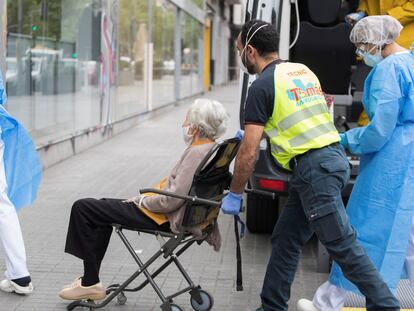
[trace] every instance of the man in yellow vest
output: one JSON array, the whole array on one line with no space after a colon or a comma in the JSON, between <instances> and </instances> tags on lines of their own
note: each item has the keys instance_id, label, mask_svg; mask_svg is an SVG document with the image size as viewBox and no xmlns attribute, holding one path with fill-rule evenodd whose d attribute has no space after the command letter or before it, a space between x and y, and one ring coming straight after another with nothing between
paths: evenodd
<instances>
[{"instance_id":1,"label":"man in yellow vest","mask_svg":"<svg viewBox=\"0 0 414 311\"><path fill-rule=\"evenodd\" d=\"M349 224L341 196L341 191L349 180L350 168L346 155L339 143L340 139L330 117L319 81L313 72L303 64L284 62L279 59L277 54L279 37L275 28L270 24L256 20L245 23L237 40L237 45L243 65L249 74L259 74L249 89L245 107L245 132L237 158L230 193L223 199L222 208L223 212L229 214L238 214L244 188L254 168L259 143L264 133L270 138L272 156L284 168L292 171L288 202L275 227L272 238L272 250L261 294L262 305L257 311L287 310L291 284L293 280L303 245L315 234L324 245L332 257L342 268L347 278L355 284L366 297L368 310L399 310L399 304L357 241L354 229Z\"/></svg>"}]
</instances>

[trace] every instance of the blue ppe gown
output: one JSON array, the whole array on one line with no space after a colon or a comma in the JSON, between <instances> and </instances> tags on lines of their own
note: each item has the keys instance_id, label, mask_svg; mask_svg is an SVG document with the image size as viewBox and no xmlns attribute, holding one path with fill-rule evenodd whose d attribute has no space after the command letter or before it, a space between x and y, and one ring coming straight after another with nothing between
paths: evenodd
<instances>
[{"instance_id":1,"label":"blue ppe gown","mask_svg":"<svg viewBox=\"0 0 414 311\"><path fill-rule=\"evenodd\" d=\"M370 120L368 126L352 129L341 135L341 144L355 154L360 155L360 170L347 206L347 213L351 223L356 230L358 240L367 252L370 258L392 291L396 291L400 278L404 276L404 266L414 209L414 52L403 52L390 55L374 67L365 82L364 89L363 104ZM330 277L330 282L335 285L358 293L356 287L345 278L339 266L334 263Z\"/></svg>"},{"instance_id":2,"label":"blue ppe gown","mask_svg":"<svg viewBox=\"0 0 414 311\"><path fill-rule=\"evenodd\" d=\"M28 132L4 108L7 98L2 78L0 73L0 120L1 136L4 143L4 153L3 157L8 192L8 197L15 207L17 211L23 207L32 203L36 197L37 191L40 183L42 170L38 154Z\"/></svg>"}]
</instances>

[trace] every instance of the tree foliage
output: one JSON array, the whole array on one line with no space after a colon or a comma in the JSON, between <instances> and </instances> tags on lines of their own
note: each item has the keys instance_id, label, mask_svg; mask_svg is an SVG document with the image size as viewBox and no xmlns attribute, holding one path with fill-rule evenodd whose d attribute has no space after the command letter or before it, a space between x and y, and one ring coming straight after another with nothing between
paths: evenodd
<instances>
[{"instance_id":1,"label":"tree foliage","mask_svg":"<svg viewBox=\"0 0 414 311\"><path fill-rule=\"evenodd\" d=\"M62 3L60 0L45 0L47 10L47 15L41 16L41 4L42 0L8 0L7 5L8 27L8 32L37 36L43 36L57 40L60 40L61 35ZM19 9L22 14L21 20L19 22Z\"/></svg>"}]
</instances>

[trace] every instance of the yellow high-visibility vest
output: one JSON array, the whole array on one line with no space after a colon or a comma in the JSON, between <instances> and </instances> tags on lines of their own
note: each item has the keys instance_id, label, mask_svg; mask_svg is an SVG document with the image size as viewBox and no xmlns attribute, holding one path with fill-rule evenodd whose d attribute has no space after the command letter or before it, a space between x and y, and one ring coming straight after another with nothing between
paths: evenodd
<instances>
[{"instance_id":1,"label":"yellow high-visibility vest","mask_svg":"<svg viewBox=\"0 0 414 311\"><path fill-rule=\"evenodd\" d=\"M339 141L340 137L334 125L330 114L318 79L314 73L306 66L302 64L285 62L276 66L274 74L275 92L275 101L272 115L265 125L264 130L270 140L271 148L271 152L275 159L279 163L286 169L290 170L289 163L291 159L297 155L302 154L311 149L317 149Z\"/></svg>"}]
</instances>

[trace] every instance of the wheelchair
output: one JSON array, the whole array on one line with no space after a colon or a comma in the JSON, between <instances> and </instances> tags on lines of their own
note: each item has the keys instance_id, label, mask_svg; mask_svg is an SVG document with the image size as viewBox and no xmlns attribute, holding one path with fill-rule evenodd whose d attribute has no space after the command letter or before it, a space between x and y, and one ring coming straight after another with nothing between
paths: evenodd
<instances>
[{"instance_id":1,"label":"wheelchair","mask_svg":"<svg viewBox=\"0 0 414 311\"><path fill-rule=\"evenodd\" d=\"M164 231L144 230L122 226L118 224L111 224L138 266L137 270L126 280L121 284L110 285L107 289L105 299L99 302L80 300L74 301L67 306L67 310L72 310L78 307L86 307L92 310L102 308L116 298L119 305L124 305L127 301L126 293L139 291L150 284L162 302L160 306L162 311L183 311L181 307L174 303L173 298L189 292L191 306L196 311L207 311L212 309L214 301L211 295L193 282L178 258L190 247L194 244L202 244L210 236L220 211L220 202L224 195L224 191L229 188L232 176L229 170L231 164L237 153L240 143L239 139L231 138L215 145L200 163L194 175L192 185L187 196L151 188L141 189L139 193L155 193L182 199L186 202L185 210L180 231L176 234L170 231ZM160 249L144 263L140 258L124 234L124 229L153 235L160 241ZM174 263L188 284L188 286L170 295L166 296L155 282L155 278L167 268L171 263ZM162 255L166 261L152 274L147 270ZM141 275L145 276L145 280L139 286L131 288L130 284Z\"/></svg>"}]
</instances>

